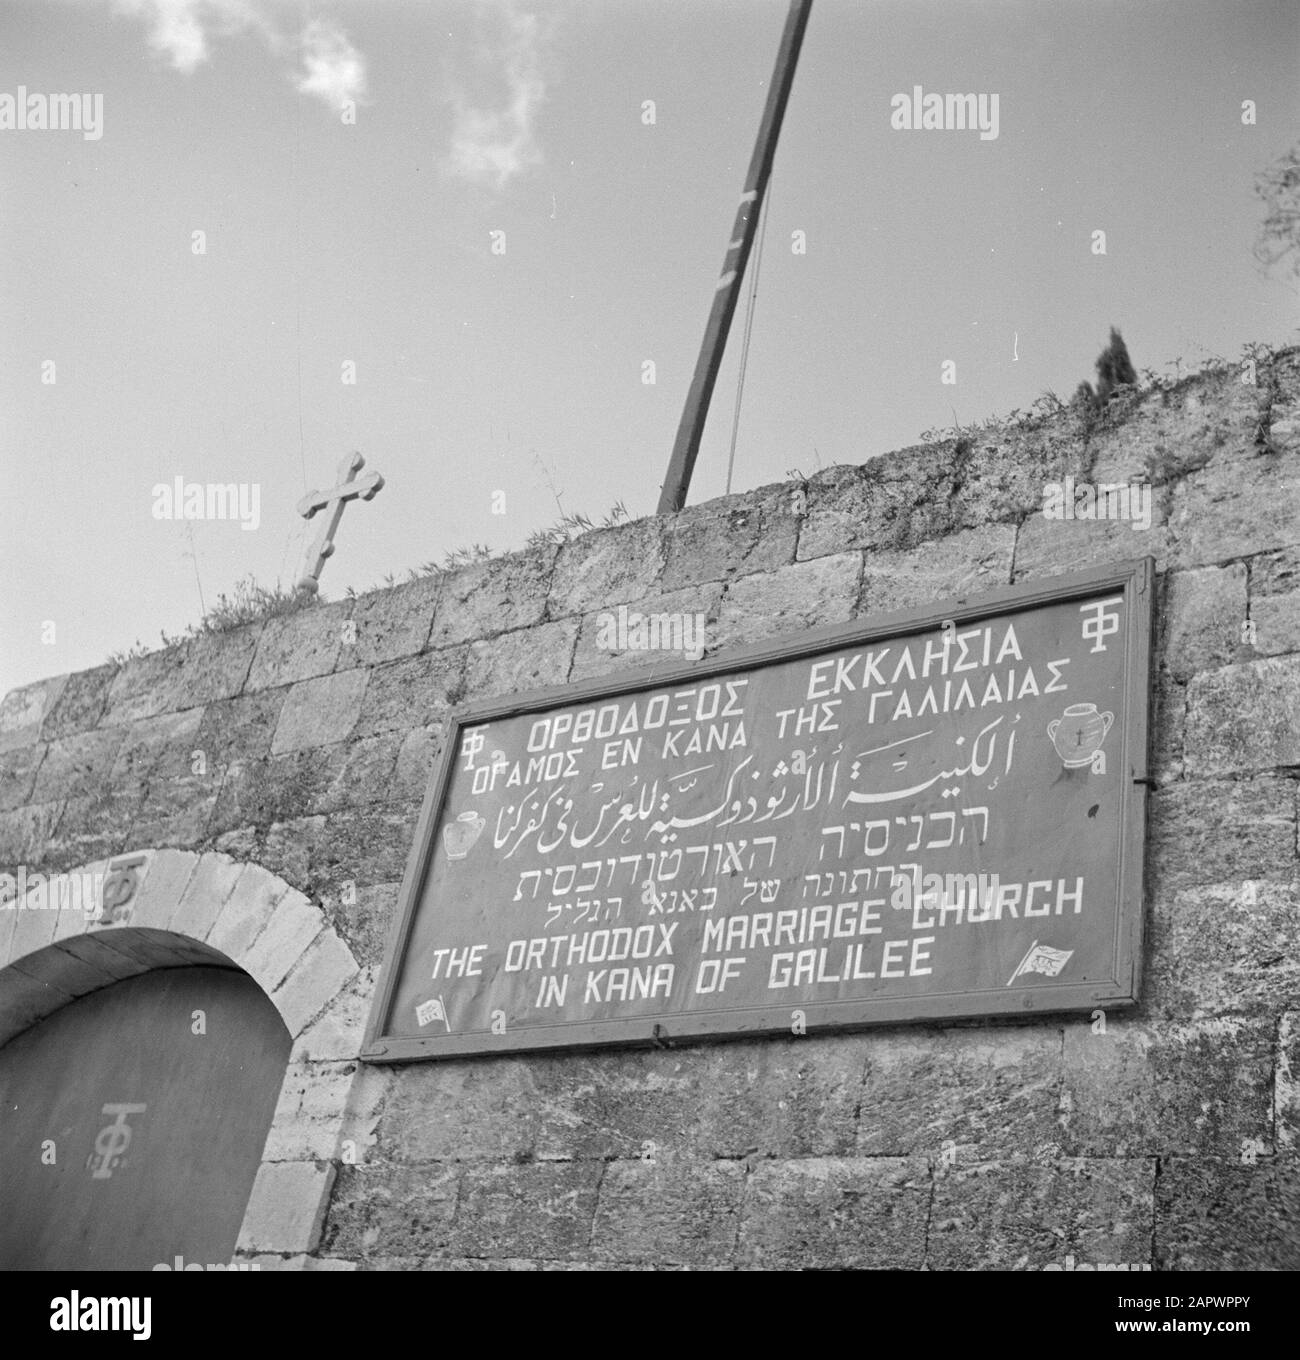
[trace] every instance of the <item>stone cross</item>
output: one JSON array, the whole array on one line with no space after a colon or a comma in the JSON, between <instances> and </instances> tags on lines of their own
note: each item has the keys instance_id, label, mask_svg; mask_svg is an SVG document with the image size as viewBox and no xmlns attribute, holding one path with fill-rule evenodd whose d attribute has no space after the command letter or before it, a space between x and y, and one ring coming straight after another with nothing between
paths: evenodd
<instances>
[{"instance_id":1,"label":"stone cross","mask_svg":"<svg viewBox=\"0 0 1300 1360\"><path fill-rule=\"evenodd\" d=\"M319 576L326 561L335 551L334 537L347 501L358 498L371 500L384 485L383 477L373 471L357 481L356 474L364 465L364 458L358 451L342 459L338 469L339 485L328 491L310 492L297 505L298 513L310 520L319 510L328 508L330 512L313 547L314 563L298 583L299 590L315 594L319 588Z\"/></svg>"}]
</instances>

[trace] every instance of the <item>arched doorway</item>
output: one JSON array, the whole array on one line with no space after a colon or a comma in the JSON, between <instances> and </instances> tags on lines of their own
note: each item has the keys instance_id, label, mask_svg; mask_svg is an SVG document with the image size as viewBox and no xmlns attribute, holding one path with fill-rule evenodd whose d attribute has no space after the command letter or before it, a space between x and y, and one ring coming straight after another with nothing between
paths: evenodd
<instances>
[{"instance_id":1,"label":"arched doorway","mask_svg":"<svg viewBox=\"0 0 1300 1360\"><path fill-rule=\"evenodd\" d=\"M289 1036L288 1066L278 1049L282 1081L237 1239L236 1260L265 1269L312 1269L337 1165L357 1158L370 1143L390 1073L355 1063L375 985L375 969L363 969L318 905L265 868L218 853L144 848L67 871L0 909L0 1051L75 1003L143 975L197 969L232 972L260 988L257 1004L268 998ZM0 1193L20 1165L26 1167L31 1145L12 1151L11 1138L29 1139L0 1102ZM124 1137L104 1131L118 1121L139 1132L134 1114L104 1111L103 1106L140 1104L124 1095L101 1099L93 1135L109 1148ZM55 1092L71 1083L62 1054L44 1073L43 1083ZM102 914L76 909L87 900L104 902ZM208 1157L201 1134L196 1136L194 1158ZM9 1213L0 1197L0 1225ZM84 885L97 885L88 900Z\"/></svg>"},{"instance_id":2,"label":"arched doorway","mask_svg":"<svg viewBox=\"0 0 1300 1360\"><path fill-rule=\"evenodd\" d=\"M252 978L236 968L196 966L147 971L73 1000L0 1047L0 1110L6 1165L0 1180L0 1270L35 1269L147 1270L162 1264L223 1264L231 1261L289 1057L291 1037L275 1006Z\"/></svg>"}]
</instances>

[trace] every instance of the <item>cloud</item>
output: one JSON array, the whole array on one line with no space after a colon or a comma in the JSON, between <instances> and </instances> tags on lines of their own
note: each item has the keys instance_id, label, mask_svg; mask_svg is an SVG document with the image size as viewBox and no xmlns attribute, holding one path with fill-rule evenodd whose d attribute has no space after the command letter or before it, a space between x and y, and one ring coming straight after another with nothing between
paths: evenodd
<instances>
[{"instance_id":1,"label":"cloud","mask_svg":"<svg viewBox=\"0 0 1300 1360\"><path fill-rule=\"evenodd\" d=\"M364 98L366 83L366 62L340 27L328 20L313 20L296 36L280 31L268 16L266 0L113 0L114 11L146 20L148 47L166 58L173 68L188 74L211 58L210 37L227 37L254 31L281 65L285 75L300 93L314 95L336 110L347 100L358 102Z\"/></svg>"},{"instance_id":2,"label":"cloud","mask_svg":"<svg viewBox=\"0 0 1300 1360\"><path fill-rule=\"evenodd\" d=\"M343 30L328 21L317 20L310 23L299 38L300 60L305 70L296 77L295 85L299 92L316 96L337 110L347 101L358 102L365 96L365 60L352 44Z\"/></svg>"},{"instance_id":3,"label":"cloud","mask_svg":"<svg viewBox=\"0 0 1300 1360\"><path fill-rule=\"evenodd\" d=\"M496 100L472 99L457 80L451 81L448 101L453 105L454 117L449 150L443 166L448 173L472 182L501 189L520 173L543 162L543 154L536 137L535 121L547 90L544 68L549 32L538 16L520 13L511 2L495 11L496 33L484 41L479 54L479 66L495 80L502 93Z\"/></svg>"}]
</instances>

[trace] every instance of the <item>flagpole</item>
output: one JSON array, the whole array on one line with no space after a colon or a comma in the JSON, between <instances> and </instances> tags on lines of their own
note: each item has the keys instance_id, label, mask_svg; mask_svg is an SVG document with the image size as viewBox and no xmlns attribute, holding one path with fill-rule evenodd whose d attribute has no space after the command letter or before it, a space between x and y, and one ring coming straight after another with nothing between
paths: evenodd
<instances>
[{"instance_id":1,"label":"flagpole","mask_svg":"<svg viewBox=\"0 0 1300 1360\"><path fill-rule=\"evenodd\" d=\"M712 396L753 241L806 26L813 0L791 0L761 123L703 339L658 504L657 514L675 513L684 507Z\"/></svg>"}]
</instances>

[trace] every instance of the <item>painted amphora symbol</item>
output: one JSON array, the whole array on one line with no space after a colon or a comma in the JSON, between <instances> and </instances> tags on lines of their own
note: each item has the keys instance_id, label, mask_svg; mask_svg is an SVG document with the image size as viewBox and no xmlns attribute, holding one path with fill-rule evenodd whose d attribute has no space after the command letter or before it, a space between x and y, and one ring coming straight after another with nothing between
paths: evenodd
<instances>
[{"instance_id":1,"label":"painted amphora symbol","mask_svg":"<svg viewBox=\"0 0 1300 1360\"><path fill-rule=\"evenodd\" d=\"M1066 768L1078 768L1092 763L1095 753L1099 751L1114 720L1114 714L1109 711L1099 713L1095 704L1078 704L1065 707L1062 717L1049 722L1046 730Z\"/></svg>"},{"instance_id":2,"label":"painted amphora symbol","mask_svg":"<svg viewBox=\"0 0 1300 1360\"><path fill-rule=\"evenodd\" d=\"M471 810L463 813L453 822L444 827L443 831L445 852L449 860L459 860L465 858L484 828L485 819Z\"/></svg>"}]
</instances>

